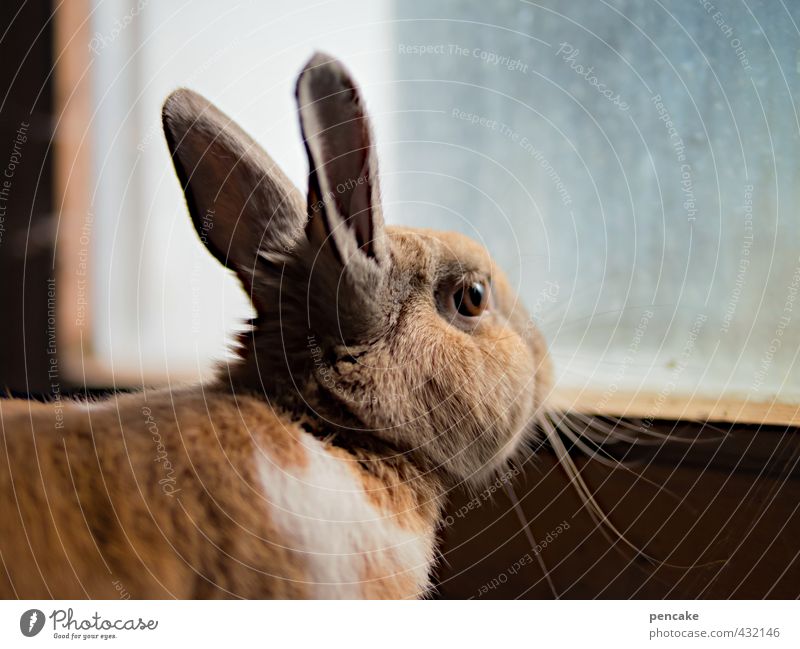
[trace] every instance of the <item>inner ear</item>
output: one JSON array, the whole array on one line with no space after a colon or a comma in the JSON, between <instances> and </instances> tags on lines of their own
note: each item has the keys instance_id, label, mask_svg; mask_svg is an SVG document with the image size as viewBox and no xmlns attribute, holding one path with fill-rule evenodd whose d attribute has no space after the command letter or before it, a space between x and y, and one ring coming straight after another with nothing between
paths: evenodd
<instances>
[{"instance_id":1,"label":"inner ear","mask_svg":"<svg viewBox=\"0 0 800 649\"><path fill-rule=\"evenodd\" d=\"M373 155L369 128L364 114L347 122L315 125L320 129L318 137L324 140L318 156L321 160L314 159L315 167L310 173L314 178L315 188L321 196L332 196L336 214L341 217L342 225L352 231L358 247L369 257L375 258L374 221L381 216L372 212L380 210L380 204L372 192L377 190L378 182L370 168L370 159ZM318 105L323 114L335 115L336 105ZM315 201L316 211L320 212L329 226L327 215ZM326 97L320 104L336 101L331 97ZM335 157L326 157L326 153Z\"/></svg>"},{"instance_id":2,"label":"inner ear","mask_svg":"<svg viewBox=\"0 0 800 649\"><path fill-rule=\"evenodd\" d=\"M298 79L297 96L302 132L309 160L308 235L319 243L319 236L324 236L334 247L336 256L346 265L354 256L363 256L381 265L388 262L378 180L377 159L371 127L359 90L342 64L326 55L317 53L308 63Z\"/></svg>"}]
</instances>

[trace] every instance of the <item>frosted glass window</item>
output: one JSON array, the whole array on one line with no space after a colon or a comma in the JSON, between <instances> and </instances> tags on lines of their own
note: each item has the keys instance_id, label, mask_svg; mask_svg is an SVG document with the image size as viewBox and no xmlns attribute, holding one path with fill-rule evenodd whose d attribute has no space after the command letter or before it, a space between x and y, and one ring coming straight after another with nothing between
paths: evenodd
<instances>
[{"instance_id":1,"label":"frosted glass window","mask_svg":"<svg viewBox=\"0 0 800 649\"><path fill-rule=\"evenodd\" d=\"M314 49L324 49L343 59L362 85L377 129L387 219L391 222L459 230L482 240L506 269L549 340L561 391L588 395L599 410L622 394L648 394L655 417L690 399L736 399L794 407L800 403L800 297L800 219L797 214L800 64L797 4L780 2L530 2L510 0L443 3L425 0L269 3L200 1L184 4L98 1L92 14L95 148L93 304L95 354L108 368L154 376L194 376L224 356L230 332L250 310L234 279L219 268L194 237L159 129L160 104L171 89L185 84L205 94L252 132L302 189L306 168L293 101L294 76Z\"/></svg>"},{"instance_id":2,"label":"frosted glass window","mask_svg":"<svg viewBox=\"0 0 800 649\"><path fill-rule=\"evenodd\" d=\"M396 177L393 216L399 221L457 229L482 239L511 275L549 340L562 389L590 391L597 406L622 392L651 394L653 417L666 412L666 403L700 397L713 401L722 397L800 405L800 216L798 212L798 93L800 89L800 5L781 2L556 2L466 2L445 21L439 4L415 0L395 3L398 143L393 149Z\"/></svg>"}]
</instances>

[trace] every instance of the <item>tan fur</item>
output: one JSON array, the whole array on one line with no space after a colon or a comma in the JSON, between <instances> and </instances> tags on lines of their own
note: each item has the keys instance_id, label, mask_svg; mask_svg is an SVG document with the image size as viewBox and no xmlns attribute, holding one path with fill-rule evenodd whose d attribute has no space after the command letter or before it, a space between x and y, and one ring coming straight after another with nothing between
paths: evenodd
<instances>
[{"instance_id":1,"label":"tan fur","mask_svg":"<svg viewBox=\"0 0 800 649\"><path fill-rule=\"evenodd\" d=\"M506 460L541 407L549 387L550 364L542 338L513 293L503 273L494 265L485 249L463 235L397 227L387 228L394 263L391 273L402 301L391 335L374 342L359 355L357 363L341 362L331 368L338 395L377 435L408 451L432 471L454 474L456 478L479 481ZM470 332L460 331L431 307L431 290L444 272L459 271L491 276L496 304Z\"/></svg>"},{"instance_id":2,"label":"tan fur","mask_svg":"<svg viewBox=\"0 0 800 649\"><path fill-rule=\"evenodd\" d=\"M30 410L9 418L2 402L2 418L8 452L0 461L3 512L23 511L24 526L14 517L3 516L0 549L13 583L3 588L3 596L35 597L114 597L113 580L119 580L133 597L266 596L261 572L276 577L268 581L272 596L302 596L303 575L265 517L251 505L261 495L253 477L252 453L267 451L275 462L303 462L302 456L290 453L291 433L273 413L250 398L238 399L240 409L232 408L232 397L205 395L198 389L175 394L155 393L124 396L101 405L66 404L63 429L55 429L53 406L30 403ZM159 482L169 478L164 462L157 462L158 446L142 409L149 408L173 470L175 495L168 495ZM223 552L231 558L220 571ZM269 552L263 553L264 539L270 539ZM36 561L43 572L37 580ZM35 440L29 435L31 424L36 433ZM24 410L20 402L13 409Z\"/></svg>"},{"instance_id":3,"label":"tan fur","mask_svg":"<svg viewBox=\"0 0 800 649\"><path fill-rule=\"evenodd\" d=\"M132 597L304 597L314 578L303 571L303 560L277 531L266 514L270 497L264 494L256 475L255 460L258 455L284 469L301 468L308 463L298 439L310 434L257 399L195 388L171 393L164 391L127 395L99 404L64 403L63 428L55 429L55 406L22 401L0 401L4 441L0 464L0 550L9 579L0 582L0 596L29 598L116 597L114 583L118 580ZM434 489L415 491L398 472L362 451L357 458L335 448L331 452L368 484L375 502L401 526L432 535L430 522L439 508ZM393 597L418 596L420 587L401 574L398 565L387 565L385 574L365 564L365 579L403 583L405 590L394 588ZM162 482L168 477L155 438L161 440L174 473L174 494L164 492ZM359 460L376 462L383 479L379 480L354 468Z\"/></svg>"},{"instance_id":4,"label":"tan fur","mask_svg":"<svg viewBox=\"0 0 800 649\"><path fill-rule=\"evenodd\" d=\"M424 594L416 590L413 577L404 572L403 564L398 561L385 560L377 565L366 564L363 575L362 598L367 599L403 599L416 598Z\"/></svg>"},{"instance_id":5,"label":"tan fur","mask_svg":"<svg viewBox=\"0 0 800 649\"><path fill-rule=\"evenodd\" d=\"M307 64L298 83L298 107L310 166L307 211L301 196L262 149L225 115L190 90L176 91L164 105L164 125L170 151L201 241L240 279L259 315L238 342L239 360L222 369L210 385L118 395L96 403L0 401L0 596L7 597L175 597L323 598L328 597L411 598L426 595L443 501L452 484L478 484L503 467L531 434L549 388L550 366L544 342L485 249L460 234L384 226L372 134L359 92L341 63L319 54ZM457 313L452 299L458 287L478 280L492 292L488 308L479 318Z\"/></svg>"}]
</instances>

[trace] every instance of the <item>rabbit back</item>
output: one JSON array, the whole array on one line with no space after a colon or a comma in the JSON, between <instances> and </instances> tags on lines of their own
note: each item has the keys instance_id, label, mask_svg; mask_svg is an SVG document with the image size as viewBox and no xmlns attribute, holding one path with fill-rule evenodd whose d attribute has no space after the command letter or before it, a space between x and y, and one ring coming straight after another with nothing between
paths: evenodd
<instances>
[{"instance_id":1,"label":"rabbit back","mask_svg":"<svg viewBox=\"0 0 800 649\"><path fill-rule=\"evenodd\" d=\"M413 477L375 458L333 444L307 421L296 420L253 397L194 390L140 393L91 404L61 401L58 420L53 405L11 400L0 402L6 442L0 451L0 502L6 515L0 519L0 549L5 564L0 590L2 597L117 598L122 591L135 598L196 597L307 598L416 597L426 592L433 554L436 499L411 488Z\"/></svg>"}]
</instances>

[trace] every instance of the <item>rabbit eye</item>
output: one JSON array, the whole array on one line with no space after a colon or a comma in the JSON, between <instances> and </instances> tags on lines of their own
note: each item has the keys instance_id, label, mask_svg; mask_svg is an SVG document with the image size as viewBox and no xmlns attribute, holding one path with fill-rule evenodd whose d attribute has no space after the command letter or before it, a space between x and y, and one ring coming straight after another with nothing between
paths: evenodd
<instances>
[{"instance_id":1,"label":"rabbit eye","mask_svg":"<svg viewBox=\"0 0 800 649\"><path fill-rule=\"evenodd\" d=\"M460 287L453 295L454 305L459 314L468 317L475 317L481 315L487 308L489 301L489 290L488 285L484 282L477 281Z\"/></svg>"}]
</instances>

